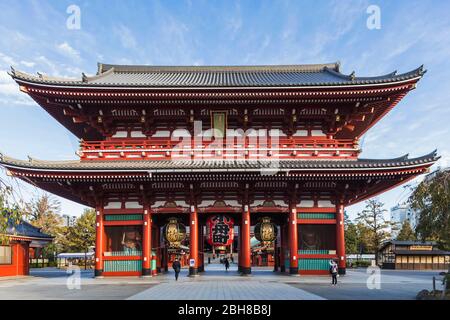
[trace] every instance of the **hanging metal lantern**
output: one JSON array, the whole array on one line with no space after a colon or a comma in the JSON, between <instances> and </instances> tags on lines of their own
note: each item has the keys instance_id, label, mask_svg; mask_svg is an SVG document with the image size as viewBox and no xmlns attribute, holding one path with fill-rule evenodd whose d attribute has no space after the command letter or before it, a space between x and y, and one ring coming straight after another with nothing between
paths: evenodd
<instances>
[{"instance_id":1,"label":"hanging metal lantern","mask_svg":"<svg viewBox=\"0 0 450 320\"><path fill-rule=\"evenodd\" d=\"M254 230L255 238L259 241L264 244L269 244L273 242L276 238L277 236L277 229L276 225L272 222L270 217L263 217L260 222L258 222L255 226Z\"/></svg>"},{"instance_id":2,"label":"hanging metal lantern","mask_svg":"<svg viewBox=\"0 0 450 320\"><path fill-rule=\"evenodd\" d=\"M163 234L165 239L171 248L179 248L181 244L182 241L185 240L186 236L186 229L185 225L179 222L177 218L169 218L169 220L167 224L163 227Z\"/></svg>"},{"instance_id":3,"label":"hanging metal lantern","mask_svg":"<svg viewBox=\"0 0 450 320\"><path fill-rule=\"evenodd\" d=\"M228 246L232 244L234 237L234 219L226 215L219 214L211 216L207 219L207 224L208 243L212 246Z\"/></svg>"}]
</instances>

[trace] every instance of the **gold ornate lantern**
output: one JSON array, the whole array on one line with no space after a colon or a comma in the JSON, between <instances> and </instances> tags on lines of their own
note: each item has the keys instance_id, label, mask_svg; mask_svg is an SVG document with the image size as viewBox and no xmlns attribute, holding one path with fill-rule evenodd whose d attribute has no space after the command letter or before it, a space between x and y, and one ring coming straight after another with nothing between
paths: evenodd
<instances>
[{"instance_id":1,"label":"gold ornate lantern","mask_svg":"<svg viewBox=\"0 0 450 320\"><path fill-rule=\"evenodd\" d=\"M256 239L265 245L269 245L276 239L277 235L277 229L276 225L272 222L270 217L263 217L260 222L258 222L255 226L254 231Z\"/></svg>"},{"instance_id":2,"label":"gold ornate lantern","mask_svg":"<svg viewBox=\"0 0 450 320\"><path fill-rule=\"evenodd\" d=\"M179 248L181 244L181 243L186 237L186 229L185 225L179 222L177 218L169 218L169 220L167 224L163 227L163 234L165 239L171 248Z\"/></svg>"}]
</instances>

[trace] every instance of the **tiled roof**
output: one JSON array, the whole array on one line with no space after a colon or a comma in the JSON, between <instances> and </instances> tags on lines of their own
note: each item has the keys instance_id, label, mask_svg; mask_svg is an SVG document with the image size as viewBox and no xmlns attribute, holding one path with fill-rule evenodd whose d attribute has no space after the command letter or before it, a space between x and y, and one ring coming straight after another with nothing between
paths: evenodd
<instances>
[{"instance_id":1,"label":"tiled roof","mask_svg":"<svg viewBox=\"0 0 450 320\"><path fill-rule=\"evenodd\" d=\"M131 160L121 161L117 160L109 161L95 160L81 161L77 160L69 161L46 161L30 159L29 161L19 160L0 155L0 163L6 167L11 167L29 169L39 169L45 171L57 171L62 170L86 172L99 171L106 171L110 172L123 170L132 171L207 171L233 170L270 169L276 168L281 169L304 170L330 170L357 169L365 169L401 167L408 167L425 164L429 164L435 162L438 158L435 150L431 153L421 157L409 159L407 155L399 158L389 159L327 160L214 160Z\"/></svg>"},{"instance_id":2,"label":"tiled roof","mask_svg":"<svg viewBox=\"0 0 450 320\"><path fill-rule=\"evenodd\" d=\"M404 240L392 240L388 242L391 243L395 245L435 245L438 244L434 241L423 241L425 242L420 241Z\"/></svg>"},{"instance_id":3,"label":"tiled roof","mask_svg":"<svg viewBox=\"0 0 450 320\"><path fill-rule=\"evenodd\" d=\"M17 80L21 80L54 85L63 85L103 87L115 86L120 87L153 87L158 88L181 87L193 88L206 87L293 87L359 85L395 82L411 79L422 76L425 72L422 66L409 72L397 75L395 71L386 75L371 77L358 77L353 73L349 75L342 74L339 70L339 63L304 65L280 65L258 66L136 66L103 64L99 63L97 75L93 76L82 75L81 79L54 78L40 74L36 76L21 72L12 68L11 76Z\"/></svg>"},{"instance_id":4,"label":"tiled roof","mask_svg":"<svg viewBox=\"0 0 450 320\"><path fill-rule=\"evenodd\" d=\"M47 239L51 240L53 237L40 231L40 228L38 228L25 221L22 220L18 225L14 225L11 221L8 221L8 226L6 230L6 234L10 235L21 236L31 238Z\"/></svg>"}]
</instances>

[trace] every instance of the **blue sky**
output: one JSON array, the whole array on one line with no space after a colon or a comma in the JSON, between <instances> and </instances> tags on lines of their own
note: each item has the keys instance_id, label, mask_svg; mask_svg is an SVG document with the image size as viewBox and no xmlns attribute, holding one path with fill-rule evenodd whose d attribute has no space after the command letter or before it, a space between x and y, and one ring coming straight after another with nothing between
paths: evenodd
<instances>
[{"instance_id":1,"label":"blue sky","mask_svg":"<svg viewBox=\"0 0 450 320\"><path fill-rule=\"evenodd\" d=\"M363 157L384 158L395 157L408 153L412 156L420 156L437 148L442 158L438 165L448 166L450 161L450 108L447 104L450 99L449 71L450 67L450 1L205 1L17 1L1 0L0 5L0 151L17 158L24 158L28 155L41 159L74 159L78 143L76 138L19 90L6 73L10 65L27 72L37 72L66 77L80 77L81 73L95 74L97 62L132 64L177 65L228 65L321 63L340 61L344 73L355 71L357 75L381 75L395 70L405 72L424 64L428 71L415 90L365 135L361 142ZM406 198L408 193L401 186L378 197L389 207ZM381 29L367 29L366 22L369 16L366 11L369 5L378 5L381 11ZM72 4L80 6L81 28L77 30L68 29L65 24L70 15L65 11ZM83 207L61 198L63 213L79 215ZM25 199L39 190L22 184L21 191ZM363 204L346 208L352 218L362 208Z\"/></svg>"}]
</instances>

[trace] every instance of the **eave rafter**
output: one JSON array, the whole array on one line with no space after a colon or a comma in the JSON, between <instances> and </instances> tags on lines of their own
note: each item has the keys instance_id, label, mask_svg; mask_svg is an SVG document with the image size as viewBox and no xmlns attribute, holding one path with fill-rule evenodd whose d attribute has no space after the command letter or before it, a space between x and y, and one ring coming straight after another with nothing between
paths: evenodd
<instances>
[{"instance_id":1,"label":"eave rafter","mask_svg":"<svg viewBox=\"0 0 450 320\"><path fill-rule=\"evenodd\" d=\"M139 90L127 91L118 88L113 91L106 91L93 88L79 89L75 87L66 89L51 85L43 86L28 85L24 90L34 98L45 108L46 104L58 105L65 110L72 123L66 120L61 122L81 138L111 136L120 119L110 114L111 109L117 106L125 108L133 108L138 111L135 117L129 115L126 121L135 123L142 126L145 133L149 134L154 132L154 120L151 115L154 108L181 107L189 112L184 118L188 131L192 110L199 109L195 106L202 104L212 108L226 108L238 106L238 110L256 105L265 106L279 106L289 111L288 117L279 117L285 125L286 133L292 133L295 129L293 118L301 119L301 104L310 108L333 105L341 106L339 113L333 115L331 111L322 116L316 116L326 121L324 125L329 132L335 132L337 137L348 138L358 137L362 134L398 102L394 96L401 95L400 99L409 91L414 88L418 78L411 81L395 85L388 83L380 87L375 87L343 89L277 89L255 88L255 91L225 90L204 90L152 91ZM255 116L247 114L247 123L242 123L246 128ZM83 110L76 109L67 113L67 107L72 108L79 105L83 106ZM395 102L387 105L383 102L380 108L380 101L384 102L392 98ZM73 129L72 125L78 128L84 125L84 132L80 134L80 129ZM47 111L55 114L55 110L49 111L47 106ZM59 122L61 117L55 117ZM296 113L292 114L293 109Z\"/></svg>"}]
</instances>

